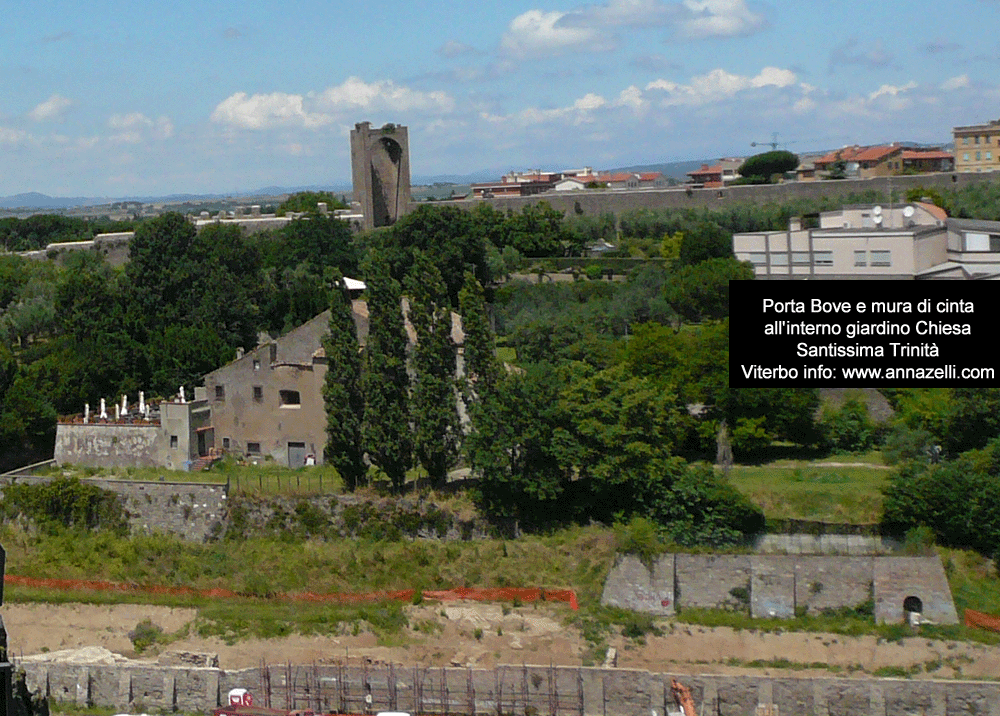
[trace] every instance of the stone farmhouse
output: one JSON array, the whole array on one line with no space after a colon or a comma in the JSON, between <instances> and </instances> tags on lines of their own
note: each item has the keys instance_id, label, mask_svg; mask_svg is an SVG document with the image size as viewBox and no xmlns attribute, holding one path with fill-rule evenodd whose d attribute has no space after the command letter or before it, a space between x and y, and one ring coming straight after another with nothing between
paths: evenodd
<instances>
[{"instance_id":1,"label":"stone farmhouse","mask_svg":"<svg viewBox=\"0 0 1000 716\"><path fill-rule=\"evenodd\" d=\"M101 467L140 466L196 471L226 453L252 461L272 460L278 464L291 467L323 463L326 436L326 416L322 393L328 362L322 343L328 331L330 312L326 311L276 339L266 340L248 352L239 351L235 360L204 376L204 386L195 389L195 401L186 401L183 394L159 404L155 413L115 410L115 418L74 416L57 424L56 463L69 463ZM368 334L368 308L364 300L352 300L352 311L360 348ZM462 374L461 346L464 340L459 316L452 313L452 339L457 347L456 374ZM406 317L408 303L403 299L404 324L411 347L416 340L416 333ZM361 282L354 282L355 290L364 286Z\"/></svg>"}]
</instances>

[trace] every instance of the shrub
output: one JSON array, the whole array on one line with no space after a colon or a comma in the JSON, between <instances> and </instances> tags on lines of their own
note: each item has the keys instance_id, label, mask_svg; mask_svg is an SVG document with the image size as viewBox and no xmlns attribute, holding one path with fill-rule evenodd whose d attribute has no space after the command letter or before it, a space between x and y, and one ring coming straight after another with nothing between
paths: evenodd
<instances>
[{"instance_id":1,"label":"shrub","mask_svg":"<svg viewBox=\"0 0 1000 716\"><path fill-rule=\"evenodd\" d=\"M832 411L825 411L820 421L820 428L826 447L832 451L844 453L862 452L869 449L875 444L876 429L868 414L867 408L862 402L855 400L848 400L839 409Z\"/></svg>"},{"instance_id":2,"label":"shrub","mask_svg":"<svg viewBox=\"0 0 1000 716\"><path fill-rule=\"evenodd\" d=\"M120 497L115 493L81 481L74 477L58 477L48 482L37 484L11 484L4 489L3 511L9 517L24 515L42 529L50 532L60 529L106 530L123 535L128 532L127 516Z\"/></svg>"},{"instance_id":3,"label":"shrub","mask_svg":"<svg viewBox=\"0 0 1000 716\"><path fill-rule=\"evenodd\" d=\"M141 653L155 644L163 637L163 629L147 618L137 624L134 629L129 632L128 636L131 641L136 652Z\"/></svg>"}]
</instances>

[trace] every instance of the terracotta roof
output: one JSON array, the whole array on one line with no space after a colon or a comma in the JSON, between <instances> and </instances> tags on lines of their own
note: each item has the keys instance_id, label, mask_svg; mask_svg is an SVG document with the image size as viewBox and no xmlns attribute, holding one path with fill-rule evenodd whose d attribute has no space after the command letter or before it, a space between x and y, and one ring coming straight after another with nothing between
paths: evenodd
<instances>
[{"instance_id":1,"label":"terracotta roof","mask_svg":"<svg viewBox=\"0 0 1000 716\"><path fill-rule=\"evenodd\" d=\"M915 205L918 206L929 213L936 218L942 221L947 220L948 216L945 210L942 208L930 203L920 202L914 202Z\"/></svg>"},{"instance_id":2,"label":"terracotta roof","mask_svg":"<svg viewBox=\"0 0 1000 716\"><path fill-rule=\"evenodd\" d=\"M926 151L912 150L904 150L901 157L905 160L910 159L926 159L931 160L950 159L954 158L952 154L948 152L939 150Z\"/></svg>"},{"instance_id":3,"label":"terracotta roof","mask_svg":"<svg viewBox=\"0 0 1000 716\"><path fill-rule=\"evenodd\" d=\"M720 165L709 166L703 164L701 168L687 173L688 176L711 174L722 174L722 166Z\"/></svg>"},{"instance_id":4,"label":"terracotta roof","mask_svg":"<svg viewBox=\"0 0 1000 716\"><path fill-rule=\"evenodd\" d=\"M605 182L625 182L635 177L634 173L620 172L618 173L601 175L595 180Z\"/></svg>"},{"instance_id":5,"label":"terracotta roof","mask_svg":"<svg viewBox=\"0 0 1000 716\"><path fill-rule=\"evenodd\" d=\"M878 161L897 152L901 151L901 147L889 145L883 145L868 148L863 150L854 157L852 161Z\"/></svg>"},{"instance_id":6,"label":"terracotta roof","mask_svg":"<svg viewBox=\"0 0 1000 716\"><path fill-rule=\"evenodd\" d=\"M822 168L829 164L840 160L847 161L852 161L861 151L860 147L855 146L851 147L845 147L828 153L818 159L814 160L814 165L818 168Z\"/></svg>"},{"instance_id":7,"label":"terracotta roof","mask_svg":"<svg viewBox=\"0 0 1000 716\"><path fill-rule=\"evenodd\" d=\"M646 172L642 173L639 173L639 177L640 181L654 181L663 177L662 173L658 172Z\"/></svg>"}]
</instances>

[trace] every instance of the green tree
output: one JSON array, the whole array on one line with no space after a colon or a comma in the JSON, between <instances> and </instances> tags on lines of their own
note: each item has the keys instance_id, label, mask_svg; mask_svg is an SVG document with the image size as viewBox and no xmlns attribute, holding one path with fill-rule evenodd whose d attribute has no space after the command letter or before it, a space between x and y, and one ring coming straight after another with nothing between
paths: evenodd
<instances>
[{"instance_id":1,"label":"green tree","mask_svg":"<svg viewBox=\"0 0 1000 716\"><path fill-rule=\"evenodd\" d=\"M336 209L345 209L350 208L330 192L323 192L305 191L292 194L279 205L275 212L279 216L283 216L289 212L299 212L318 213L318 203L326 202L328 211L332 212Z\"/></svg>"},{"instance_id":2,"label":"green tree","mask_svg":"<svg viewBox=\"0 0 1000 716\"><path fill-rule=\"evenodd\" d=\"M732 233L716 223L708 221L701 221L696 224L690 225L683 233L679 253L679 260L681 264L692 265L715 258L733 258L733 252Z\"/></svg>"},{"instance_id":3,"label":"green tree","mask_svg":"<svg viewBox=\"0 0 1000 716\"><path fill-rule=\"evenodd\" d=\"M409 319L416 335L412 355L412 373L410 401L414 451L419 462L427 472L433 484L440 487L447 483L447 471L455 463L458 453L460 427L456 401L458 396L455 374L456 360L456 348L451 336L452 324L450 305L441 275L427 255L417 251L409 278Z\"/></svg>"},{"instance_id":4,"label":"green tree","mask_svg":"<svg viewBox=\"0 0 1000 716\"><path fill-rule=\"evenodd\" d=\"M737 171L743 178L755 183L773 183L774 177L795 170L799 164L798 156L790 152L782 150L776 150L752 156L745 160Z\"/></svg>"},{"instance_id":5,"label":"green tree","mask_svg":"<svg viewBox=\"0 0 1000 716\"><path fill-rule=\"evenodd\" d=\"M459 296L459 311L462 318L462 327L464 335L463 354L465 380L463 394L466 404L474 402L476 396L492 391L503 375L503 367L497 357L494 333L490 325L489 312L482 286L471 272L466 272L464 286Z\"/></svg>"},{"instance_id":6,"label":"green tree","mask_svg":"<svg viewBox=\"0 0 1000 716\"><path fill-rule=\"evenodd\" d=\"M331 297L329 333L323 342L328 364L323 390L323 396L327 419L327 442L323 460L337 469L347 489L351 491L364 484L367 468L364 461L363 436L362 432L365 404L362 388L362 359L350 300L341 278L335 277L336 284Z\"/></svg>"},{"instance_id":7,"label":"green tree","mask_svg":"<svg viewBox=\"0 0 1000 716\"><path fill-rule=\"evenodd\" d=\"M397 491L401 491L405 483L406 472L412 465L412 440L408 415L409 387L406 360L406 336L404 328L399 283L390 277L382 265L376 263L368 273L367 290L369 314L369 329L364 354L362 389L365 399L364 418L362 432L365 449L373 463L386 474Z\"/></svg>"},{"instance_id":8,"label":"green tree","mask_svg":"<svg viewBox=\"0 0 1000 716\"><path fill-rule=\"evenodd\" d=\"M562 522L573 517L573 506L563 498L573 476L577 448L568 430L564 413L560 406L559 396L563 386L557 371L549 364L530 365L522 372L507 375L498 383L495 391L484 396L480 404L481 416L465 439L466 453L473 474L480 478L478 497L481 508L492 517L518 519L526 528Z\"/></svg>"},{"instance_id":9,"label":"green tree","mask_svg":"<svg viewBox=\"0 0 1000 716\"><path fill-rule=\"evenodd\" d=\"M754 278L753 268L746 262L740 262L730 258L712 258L697 264L678 268L664 289L665 299L676 314L688 322L700 322L706 320L721 320L729 315L730 282L734 280L750 280Z\"/></svg>"}]
</instances>

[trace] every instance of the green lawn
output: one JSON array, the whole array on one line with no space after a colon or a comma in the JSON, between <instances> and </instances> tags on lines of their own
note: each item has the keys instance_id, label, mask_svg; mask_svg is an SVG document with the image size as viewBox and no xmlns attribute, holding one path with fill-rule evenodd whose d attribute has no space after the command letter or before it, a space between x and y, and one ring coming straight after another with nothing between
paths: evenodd
<instances>
[{"instance_id":1,"label":"green lawn","mask_svg":"<svg viewBox=\"0 0 1000 716\"><path fill-rule=\"evenodd\" d=\"M767 517L809 520L840 523L869 524L878 522L881 516L882 498L881 491L894 471L881 466L879 453L871 453L864 455L837 456L817 461L782 460L759 466L734 465L729 474L732 483L762 509ZM851 463L851 466L842 466L835 463Z\"/></svg>"}]
</instances>

